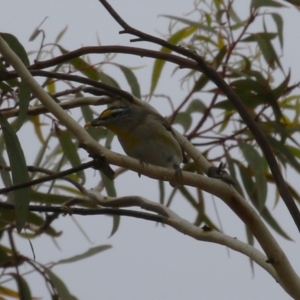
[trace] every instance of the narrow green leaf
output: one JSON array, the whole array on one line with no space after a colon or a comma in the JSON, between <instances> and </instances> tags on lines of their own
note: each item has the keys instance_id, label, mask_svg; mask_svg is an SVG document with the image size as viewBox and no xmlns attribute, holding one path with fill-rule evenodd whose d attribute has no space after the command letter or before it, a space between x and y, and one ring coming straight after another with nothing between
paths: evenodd
<instances>
[{"instance_id":1,"label":"narrow green leaf","mask_svg":"<svg viewBox=\"0 0 300 300\"><path fill-rule=\"evenodd\" d=\"M245 226L247 238L248 244L252 246L254 245L254 237L252 233L247 226ZM250 257L249 259L250 265L252 272L253 274L254 272L254 263L252 259Z\"/></svg>"},{"instance_id":2,"label":"narrow green leaf","mask_svg":"<svg viewBox=\"0 0 300 300\"><path fill-rule=\"evenodd\" d=\"M272 0L252 0L251 5L251 7L256 9L262 7L285 7L285 6L276 1Z\"/></svg>"},{"instance_id":3,"label":"narrow green leaf","mask_svg":"<svg viewBox=\"0 0 300 300\"><path fill-rule=\"evenodd\" d=\"M102 172L100 172L103 183L106 190L107 195L110 197L116 197L117 195L116 189L115 188L114 181L110 179Z\"/></svg>"},{"instance_id":4,"label":"narrow green leaf","mask_svg":"<svg viewBox=\"0 0 300 300\"><path fill-rule=\"evenodd\" d=\"M277 28L278 35L281 48L283 48L283 23L282 16L279 14L275 13L271 13L271 17L272 16Z\"/></svg>"},{"instance_id":5,"label":"narrow green leaf","mask_svg":"<svg viewBox=\"0 0 300 300\"><path fill-rule=\"evenodd\" d=\"M45 141L42 145L37 154L35 158L35 160L33 164L35 167L39 167L40 166L43 159L45 155L47 149L49 145L49 143L52 137L52 132L50 131L48 135L46 140ZM33 177L35 173L33 171L32 176Z\"/></svg>"},{"instance_id":6,"label":"narrow green leaf","mask_svg":"<svg viewBox=\"0 0 300 300\"><path fill-rule=\"evenodd\" d=\"M287 145L285 146L290 153L299 159L300 159L300 149L298 147L294 147L289 145Z\"/></svg>"},{"instance_id":7,"label":"narrow green leaf","mask_svg":"<svg viewBox=\"0 0 300 300\"><path fill-rule=\"evenodd\" d=\"M85 252L81 254L73 256L67 259L62 259L55 263L56 265L61 264L71 263L79 261L90 257L99 253L109 249L113 247L110 245L101 245L103 246L98 246L91 248Z\"/></svg>"},{"instance_id":8,"label":"narrow green leaf","mask_svg":"<svg viewBox=\"0 0 300 300\"><path fill-rule=\"evenodd\" d=\"M25 157L20 143L18 138L15 132L11 126L3 116L4 115L0 114L0 122L7 150L8 157L10 162L12 173L13 184L18 184L30 181L29 180L29 175L28 175ZM16 224L18 232L20 232L24 226L27 219L28 213L28 208L30 200L30 188L24 188L13 191L13 195L16 212Z\"/></svg>"},{"instance_id":9,"label":"narrow green leaf","mask_svg":"<svg viewBox=\"0 0 300 300\"><path fill-rule=\"evenodd\" d=\"M238 166L239 166L241 177L243 181L244 185L244 186L251 201L255 207L260 213L263 219L279 234L285 238L289 240L291 240L291 239L284 231L277 222L272 216L269 211L266 207L259 209L259 205L258 194L256 183L254 183L251 176L246 168L240 163Z\"/></svg>"},{"instance_id":10,"label":"narrow green leaf","mask_svg":"<svg viewBox=\"0 0 300 300\"><path fill-rule=\"evenodd\" d=\"M21 60L25 66L29 66L30 63L28 57L27 53L24 47L23 46L15 36L8 33L0 33L2 38L4 39L9 46L16 54Z\"/></svg>"},{"instance_id":11,"label":"narrow green leaf","mask_svg":"<svg viewBox=\"0 0 300 300\"><path fill-rule=\"evenodd\" d=\"M117 231L120 225L120 223L121 217L117 215L116 215L114 216L113 217L113 224L111 232L109 237L112 237Z\"/></svg>"},{"instance_id":12,"label":"narrow green leaf","mask_svg":"<svg viewBox=\"0 0 300 300\"><path fill-rule=\"evenodd\" d=\"M111 86L113 86L119 88L119 84L110 76L103 72L101 72L100 71L99 76L100 81Z\"/></svg>"},{"instance_id":13,"label":"narrow green leaf","mask_svg":"<svg viewBox=\"0 0 300 300\"><path fill-rule=\"evenodd\" d=\"M6 170L3 169L5 168L1 168L0 171L1 177L5 187L11 186L12 184L11 175L10 177L10 172ZM7 164L3 156L2 157L2 152L1 150L0 157L0 165L3 166L7 166Z\"/></svg>"},{"instance_id":14,"label":"narrow green leaf","mask_svg":"<svg viewBox=\"0 0 300 300\"><path fill-rule=\"evenodd\" d=\"M238 191L239 194L243 196L244 194L239 182L237 179L234 163L237 162L236 160L232 159L232 158L229 154L227 150L226 149L225 154L226 161L228 165L229 173L232 178L235 182L234 188Z\"/></svg>"},{"instance_id":15,"label":"narrow green leaf","mask_svg":"<svg viewBox=\"0 0 300 300\"><path fill-rule=\"evenodd\" d=\"M52 194L42 193L34 191L32 191L31 200L33 202L35 202L41 204L56 205L54 204L61 205L71 199L69 198L71 197L67 196Z\"/></svg>"},{"instance_id":16,"label":"narrow green leaf","mask_svg":"<svg viewBox=\"0 0 300 300\"><path fill-rule=\"evenodd\" d=\"M131 88L131 91L133 95L140 99L141 99L141 93L139 83L137 78L131 69L121 65L118 65L120 69L123 73L128 83Z\"/></svg>"},{"instance_id":17,"label":"narrow green leaf","mask_svg":"<svg viewBox=\"0 0 300 300\"><path fill-rule=\"evenodd\" d=\"M101 172L100 171L101 177L103 182L108 196L111 197L116 197L117 195L117 193L115 187L114 181L109 179L106 175ZM113 224L111 232L109 237L112 237L117 231L119 229L121 217L117 215L114 215L113 218ZM106 141L107 142L110 144L110 142Z\"/></svg>"},{"instance_id":18,"label":"narrow green leaf","mask_svg":"<svg viewBox=\"0 0 300 300\"><path fill-rule=\"evenodd\" d=\"M277 219L274 219L269 211L265 206L261 212L261 215L264 220L268 223L273 230L274 230L280 235L286 239L292 241L292 240L289 236L281 227L276 220Z\"/></svg>"},{"instance_id":19,"label":"narrow green leaf","mask_svg":"<svg viewBox=\"0 0 300 300\"><path fill-rule=\"evenodd\" d=\"M31 300L33 299L31 295L30 289L27 283L23 277L17 274L10 273L10 275L14 277L17 284L20 297L20 299L25 300Z\"/></svg>"},{"instance_id":20,"label":"narrow green leaf","mask_svg":"<svg viewBox=\"0 0 300 300\"><path fill-rule=\"evenodd\" d=\"M68 25L66 25L65 28L60 31L55 40L55 44L58 44L59 42L66 32L68 28Z\"/></svg>"},{"instance_id":21,"label":"narrow green leaf","mask_svg":"<svg viewBox=\"0 0 300 300\"><path fill-rule=\"evenodd\" d=\"M20 129L27 118L27 114L30 101L31 91L23 81L22 81L20 86L19 99L19 114L17 118L16 127L16 131L18 131Z\"/></svg>"},{"instance_id":22,"label":"narrow green leaf","mask_svg":"<svg viewBox=\"0 0 300 300\"><path fill-rule=\"evenodd\" d=\"M187 189L187 188L183 186L179 186L178 189L185 198L194 208L198 210L198 204L196 200Z\"/></svg>"},{"instance_id":23,"label":"narrow green leaf","mask_svg":"<svg viewBox=\"0 0 300 300\"><path fill-rule=\"evenodd\" d=\"M87 77L91 79L96 81L100 80L100 76L98 71L91 65L89 64L84 60L78 57L70 60L69 63L77 70ZM58 45L57 45L60 50L62 54L66 54L70 52Z\"/></svg>"},{"instance_id":24,"label":"narrow green leaf","mask_svg":"<svg viewBox=\"0 0 300 300\"><path fill-rule=\"evenodd\" d=\"M211 64L216 70L222 63L224 58L227 53L227 47L225 46L221 48L218 53L214 58Z\"/></svg>"},{"instance_id":25,"label":"narrow green leaf","mask_svg":"<svg viewBox=\"0 0 300 300\"><path fill-rule=\"evenodd\" d=\"M203 214L202 218L202 222L206 224L209 227L215 230L220 231L222 230L209 218L207 214Z\"/></svg>"},{"instance_id":26,"label":"narrow green leaf","mask_svg":"<svg viewBox=\"0 0 300 300\"><path fill-rule=\"evenodd\" d=\"M165 204L165 188L164 181L162 180L158 180L159 188L159 203L163 205Z\"/></svg>"},{"instance_id":27,"label":"narrow green leaf","mask_svg":"<svg viewBox=\"0 0 300 300\"><path fill-rule=\"evenodd\" d=\"M193 88L193 92L201 91L206 85L209 81L209 78L205 75L201 74L199 78L195 83Z\"/></svg>"},{"instance_id":28,"label":"narrow green leaf","mask_svg":"<svg viewBox=\"0 0 300 300\"><path fill-rule=\"evenodd\" d=\"M213 27L205 25L200 22L191 21L190 19L187 19L175 16L168 15L164 15L162 16L182 23L185 24L190 25L188 26L193 27L196 29L200 29L208 32L211 33L217 34L216 29Z\"/></svg>"},{"instance_id":29,"label":"narrow green leaf","mask_svg":"<svg viewBox=\"0 0 300 300\"><path fill-rule=\"evenodd\" d=\"M44 270L46 274L49 278L51 282L54 286L60 299L65 300L74 300L76 299L69 291L67 287L63 281L48 268L44 267Z\"/></svg>"},{"instance_id":30,"label":"narrow green leaf","mask_svg":"<svg viewBox=\"0 0 300 300\"><path fill-rule=\"evenodd\" d=\"M266 136L273 149L274 153L277 154L278 158L284 158L284 160L288 161L292 167L296 169L299 173L300 171L300 164L295 157L290 151L288 147L283 143L279 141L271 136Z\"/></svg>"},{"instance_id":31,"label":"narrow green leaf","mask_svg":"<svg viewBox=\"0 0 300 300\"><path fill-rule=\"evenodd\" d=\"M66 156L73 167L76 167L82 164L79 156L77 147L74 144L68 131L66 131L60 130L56 125L55 130L56 134L58 138L63 151ZM83 171L81 171L77 173L83 182L84 184L85 180L85 175Z\"/></svg>"},{"instance_id":32,"label":"narrow green leaf","mask_svg":"<svg viewBox=\"0 0 300 300\"><path fill-rule=\"evenodd\" d=\"M45 21L48 17L45 17L41 23L36 27L31 35L30 34L29 41L34 41L39 34L43 32L44 31L40 29L40 28Z\"/></svg>"},{"instance_id":33,"label":"narrow green leaf","mask_svg":"<svg viewBox=\"0 0 300 300\"><path fill-rule=\"evenodd\" d=\"M159 80L163 68L165 64L165 60L156 60L153 67L151 83L150 94L153 94ZM191 34L195 32L196 28L197 27L192 26L188 26L178 31L169 38L168 41L169 43L176 44L183 39L191 35ZM171 50L166 48L162 47L160 51L160 52L165 53L171 53Z\"/></svg>"},{"instance_id":34,"label":"narrow green leaf","mask_svg":"<svg viewBox=\"0 0 300 300\"><path fill-rule=\"evenodd\" d=\"M239 146L244 156L252 170L254 174L255 180L255 184L257 188L258 194L258 201L259 199L258 208L260 212L263 208L264 208L267 195L267 182L265 172L265 161L263 157L261 157L254 147L251 144L239 142Z\"/></svg>"},{"instance_id":35,"label":"narrow green leaf","mask_svg":"<svg viewBox=\"0 0 300 300\"><path fill-rule=\"evenodd\" d=\"M245 189L247 193L250 200L256 209L260 208L259 207L259 204L257 188L252 178L251 172L243 165L239 162L237 164L239 168L240 173L243 183Z\"/></svg>"},{"instance_id":36,"label":"narrow green leaf","mask_svg":"<svg viewBox=\"0 0 300 300\"><path fill-rule=\"evenodd\" d=\"M271 42L271 38L272 39L278 35L276 32L276 34L272 33L268 33L262 32L263 33L259 33L251 34L251 36L241 41L245 42L252 41L256 41L268 65L273 69L275 69L275 62L282 70L282 67L280 61L274 48Z\"/></svg>"}]
</instances>

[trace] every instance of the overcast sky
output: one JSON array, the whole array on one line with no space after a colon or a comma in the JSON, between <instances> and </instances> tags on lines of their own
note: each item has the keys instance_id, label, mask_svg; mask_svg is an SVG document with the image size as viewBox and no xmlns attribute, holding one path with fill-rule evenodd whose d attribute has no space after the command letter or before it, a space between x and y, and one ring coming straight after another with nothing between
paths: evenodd
<instances>
[{"instance_id":1,"label":"overcast sky","mask_svg":"<svg viewBox=\"0 0 300 300\"><path fill-rule=\"evenodd\" d=\"M120 228L112 238L108 239L112 225L110 217L75 217L88 234L93 243L89 243L76 227L70 217L66 216L59 219L54 228L65 231L58 240L59 250L50 239L40 238L32 241L37 261L46 263L83 252L92 247L103 244L112 244L113 248L92 258L77 263L55 267L53 271L67 283L70 291L80 299L103 299L107 300L124 299L137 300L188 299L241 299L245 300L262 299L284 300L290 298L265 271L256 266L254 276L252 275L248 258L221 246L197 241L170 228L161 226L151 222L123 217ZM47 42L53 42L57 34L68 24L68 30L60 43L70 51L85 45L97 45L97 34L103 45L118 44L129 45L130 36L118 35L120 28L96 0L48 1L6 1L2 0L0 14L1 31L14 34L28 50L38 49L40 39L30 43L27 39L44 18L48 17L42 27L46 33ZM116 0L110 2L124 19L132 26L151 34L167 33L168 20L157 16L165 14L180 16L192 10L194 1L164 0L143 1L139 0ZM294 29L300 27L299 14L295 9L290 8L285 10L285 43L284 62L286 70L291 65L295 82L300 80L296 71L299 65L300 43L295 44ZM284 205L280 203L274 212L275 217L280 218L280 224L296 242L288 242L275 235L298 273L300 273L299 258L299 235ZM129 173L124 176L124 180L116 183L120 195L144 195L145 187L148 187L147 198L158 202L157 184L155 180ZM234 214L218 199L214 199L218 209L226 234L245 240L244 226ZM127 57L123 63L129 66L145 66L138 73L143 95L149 91L152 64L150 60ZM176 77L170 78L170 72L164 72L163 83L158 88L158 92L171 95L175 99L185 94L176 83ZM171 209L192 222L195 216L192 208L177 197ZM28 280L31 284L34 296L48 299L44 283L35 275L29 275ZM28 141L28 136L20 134L21 141L26 147L26 153L30 159L31 145ZM27 241L18 241L25 255L32 256L31 250ZM215 220L216 218L211 197L207 195L208 209ZM249 1L239 1L243 13L248 12ZM133 45L148 47L150 44L142 43ZM122 151L116 142L114 151ZM121 80L119 72L116 79ZM123 88L128 88L124 82Z\"/></svg>"}]
</instances>

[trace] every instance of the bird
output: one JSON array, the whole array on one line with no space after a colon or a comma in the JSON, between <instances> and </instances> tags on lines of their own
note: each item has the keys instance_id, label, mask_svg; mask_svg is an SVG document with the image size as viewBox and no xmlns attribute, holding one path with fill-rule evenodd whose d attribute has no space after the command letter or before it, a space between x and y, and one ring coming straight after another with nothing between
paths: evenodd
<instances>
[{"instance_id":1,"label":"bird","mask_svg":"<svg viewBox=\"0 0 300 300\"><path fill-rule=\"evenodd\" d=\"M115 105L108 108L101 113L98 118L85 125L85 127L100 127L102 126L115 133L125 153L132 158L138 159L141 163L150 164L162 167L175 169L176 176L179 180L182 176L180 166L182 162L186 163L187 159L174 131L166 119L159 114L149 109L135 105Z\"/></svg>"}]
</instances>

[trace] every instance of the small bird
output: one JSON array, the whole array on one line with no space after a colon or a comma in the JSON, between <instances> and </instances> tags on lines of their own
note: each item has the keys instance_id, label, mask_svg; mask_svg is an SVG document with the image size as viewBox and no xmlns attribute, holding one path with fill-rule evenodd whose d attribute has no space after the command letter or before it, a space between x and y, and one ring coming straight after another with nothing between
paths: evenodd
<instances>
[{"instance_id":1,"label":"small bird","mask_svg":"<svg viewBox=\"0 0 300 300\"><path fill-rule=\"evenodd\" d=\"M103 126L110 130L116 134L121 145L127 155L137 159L142 163L151 164L158 166L175 169L177 177L180 178L181 174L180 164L187 161L186 157L180 144L174 132L168 122L160 115L148 109L133 105L119 105L117 106L112 106L102 112L99 117L95 119L91 122L85 125L85 127L94 127Z\"/></svg>"}]
</instances>

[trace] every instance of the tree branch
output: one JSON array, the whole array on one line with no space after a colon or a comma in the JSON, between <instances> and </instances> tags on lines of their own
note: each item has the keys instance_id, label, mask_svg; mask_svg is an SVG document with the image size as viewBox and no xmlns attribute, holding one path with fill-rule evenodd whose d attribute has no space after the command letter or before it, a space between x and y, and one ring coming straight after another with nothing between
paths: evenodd
<instances>
[{"instance_id":1,"label":"tree branch","mask_svg":"<svg viewBox=\"0 0 300 300\"><path fill-rule=\"evenodd\" d=\"M200 241L209 242L225 246L233 250L243 254L250 258L254 261L266 271L280 284L280 280L271 264L266 262L268 258L255 248L243 242L217 231L210 229L206 227L203 229L195 226L180 217L170 209L159 204L151 201L144 198L135 196L131 197L111 198L104 198L97 194L97 197L101 205L113 207L126 207L137 206L150 211L163 214L161 215L131 210L112 208L87 209L66 207L48 206L40 206L30 205L29 208L30 211L60 214L67 214L87 216L94 215L115 215L131 217L165 224L184 234L192 237ZM10 204L0 202L0 207L7 209L14 209L14 206ZM96 197L96 193L92 192L93 193L92 197Z\"/></svg>"},{"instance_id":2,"label":"tree branch","mask_svg":"<svg viewBox=\"0 0 300 300\"><path fill-rule=\"evenodd\" d=\"M60 107L66 110L83 106L88 105L92 105L96 106L99 105L103 105L112 103L112 98L110 97L80 97L67 101L66 101L59 103ZM36 107L32 107L28 108L28 110L27 114L31 116L34 116L47 113L50 111L45 107L43 106L34 106ZM19 113L19 109L13 108L9 109L6 109L0 110L2 115L6 118L16 117Z\"/></svg>"},{"instance_id":3,"label":"tree branch","mask_svg":"<svg viewBox=\"0 0 300 300\"><path fill-rule=\"evenodd\" d=\"M256 123L239 97L216 70L208 65L206 63L202 57L197 54L197 53L170 43L164 40L142 32L128 25L106 0L99 0L109 13L124 30L119 32L120 34L127 33L138 37L138 39L131 40L132 42L141 41L147 41L167 48L175 52L191 59L198 64L198 70L204 74L221 89L224 94L225 94L235 107L243 120L247 125L252 133L256 141L264 154L274 178L279 192L289 211L298 229L300 232L300 212L285 182L270 145L261 129Z\"/></svg>"},{"instance_id":4,"label":"tree branch","mask_svg":"<svg viewBox=\"0 0 300 300\"><path fill-rule=\"evenodd\" d=\"M183 184L197 187L222 199L239 217L249 228L260 244L274 267L283 286L290 295L299 299L300 291L300 282L299 278L293 269L286 256L261 219L252 207L229 185L219 180L199 175L186 172L182 172L182 180ZM0 36L0 51L7 61L11 64L34 94L56 118L70 130L85 147L91 153L99 153L105 156L108 162L120 166L127 168L152 178L170 181L176 179L176 175L173 170L149 165L141 165L139 161L129 157L115 153L103 147L91 138L87 132L60 107L55 102L39 85L32 77L29 72L16 55L8 46ZM194 150L196 156L197 150Z\"/></svg>"}]
</instances>

